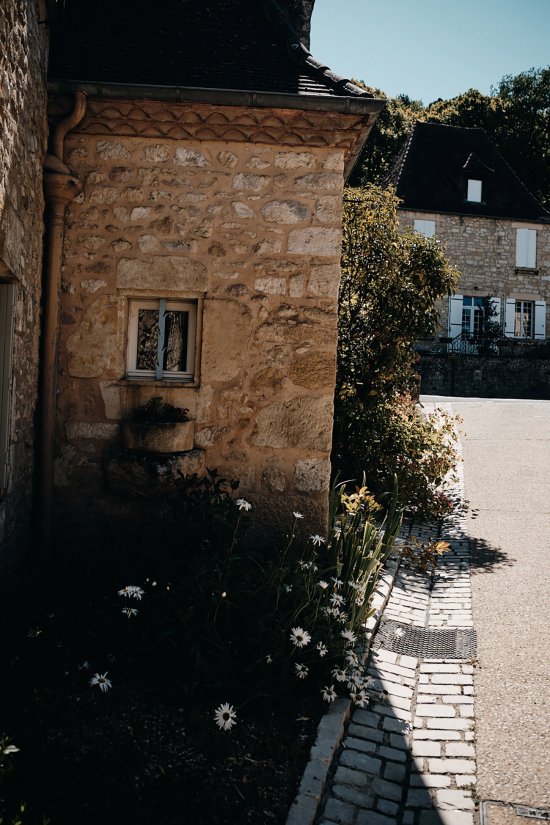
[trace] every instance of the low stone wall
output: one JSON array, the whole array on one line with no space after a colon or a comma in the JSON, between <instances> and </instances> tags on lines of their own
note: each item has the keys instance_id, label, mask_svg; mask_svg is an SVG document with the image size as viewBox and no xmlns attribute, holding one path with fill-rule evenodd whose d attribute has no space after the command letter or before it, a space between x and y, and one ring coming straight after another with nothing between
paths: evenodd
<instances>
[{"instance_id":1,"label":"low stone wall","mask_svg":"<svg viewBox=\"0 0 550 825\"><path fill-rule=\"evenodd\" d=\"M418 367L420 375L420 391L424 394L446 395L472 397L493 397L550 399L550 359L538 359L511 357L469 356L451 356L444 354L422 354Z\"/></svg>"}]
</instances>

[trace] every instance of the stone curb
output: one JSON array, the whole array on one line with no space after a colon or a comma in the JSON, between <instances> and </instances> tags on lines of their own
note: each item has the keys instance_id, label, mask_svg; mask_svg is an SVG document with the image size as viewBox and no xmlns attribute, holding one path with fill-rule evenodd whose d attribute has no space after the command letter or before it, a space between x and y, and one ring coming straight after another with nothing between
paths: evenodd
<instances>
[{"instance_id":1,"label":"stone curb","mask_svg":"<svg viewBox=\"0 0 550 825\"><path fill-rule=\"evenodd\" d=\"M328 710L320 720L315 741L311 749L309 759L304 771L297 794L292 804L285 825L313 825L321 802L334 756L342 741L345 725L351 713L351 700L339 698L330 704ZM366 621L366 642L362 657L364 663L370 652L372 641L380 622L383 611L387 604L400 563L400 554L396 553L388 558L372 600L372 606L377 612ZM404 543L398 538L396 545Z\"/></svg>"}]
</instances>

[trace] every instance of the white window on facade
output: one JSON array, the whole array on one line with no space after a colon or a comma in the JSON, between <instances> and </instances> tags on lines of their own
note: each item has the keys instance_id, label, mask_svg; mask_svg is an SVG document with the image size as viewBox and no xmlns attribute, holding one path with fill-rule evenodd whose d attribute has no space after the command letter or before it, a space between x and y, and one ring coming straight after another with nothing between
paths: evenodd
<instances>
[{"instance_id":1,"label":"white window on facade","mask_svg":"<svg viewBox=\"0 0 550 825\"><path fill-rule=\"evenodd\" d=\"M430 238L435 236L435 221L431 220L414 219L414 231L419 233L425 236Z\"/></svg>"},{"instance_id":2,"label":"white window on facade","mask_svg":"<svg viewBox=\"0 0 550 825\"><path fill-rule=\"evenodd\" d=\"M467 198L466 198L468 202L476 202L481 203L482 197L482 180L468 179L467 186Z\"/></svg>"},{"instance_id":3,"label":"white window on facade","mask_svg":"<svg viewBox=\"0 0 550 825\"><path fill-rule=\"evenodd\" d=\"M516 267L521 268L536 268L536 257L537 235L536 230L530 229L516 229Z\"/></svg>"},{"instance_id":4,"label":"white window on facade","mask_svg":"<svg viewBox=\"0 0 550 825\"><path fill-rule=\"evenodd\" d=\"M483 322L484 318L483 309L483 298L476 296L463 296L462 305L462 333L469 336L479 336L483 331Z\"/></svg>"},{"instance_id":5,"label":"white window on facade","mask_svg":"<svg viewBox=\"0 0 550 825\"><path fill-rule=\"evenodd\" d=\"M449 303L449 337L455 339L460 336L469 338L481 335L483 331L484 321L484 298L480 296L457 295L450 296ZM501 308L501 299L496 297L489 297L493 308L493 314L490 320L500 324Z\"/></svg>"},{"instance_id":6,"label":"white window on facade","mask_svg":"<svg viewBox=\"0 0 550 825\"><path fill-rule=\"evenodd\" d=\"M546 305L544 301L538 301L511 299L506 299L505 322L505 336L518 339L527 339L544 340L546 327Z\"/></svg>"},{"instance_id":7,"label":"white window on facade","mask_svg":"<svg viewBox=\"0 0 550 825\"><path fill-rule=\"evenodd\" d=\"M0 495L8 484L8 460L10 425L9 417L10 407L10 391L12 367L13 333L13 317L16 285L9 283L0 283Z\"/></svg>"},{"instance_id":8,"label":"white window on facade","mask_svg":"<svg viewBox=\"0 0 550 825\"><path fill-rule=\"evenodd\" d=\"M195 364L197 313L197 303L189 301L176 301L160 298L156 299L131 300L129 310L127 368L127 377L133 379L154 379L158 380L191 381L195 380Z\"/></svg>"}]
</instances>

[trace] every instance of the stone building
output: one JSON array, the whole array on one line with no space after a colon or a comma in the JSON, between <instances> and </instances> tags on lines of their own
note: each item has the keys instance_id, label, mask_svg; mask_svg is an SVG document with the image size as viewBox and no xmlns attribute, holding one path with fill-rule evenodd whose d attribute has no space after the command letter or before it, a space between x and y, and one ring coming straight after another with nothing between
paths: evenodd
<instances>
[{"instance_id":1,"label":"stone building","mask_svg":"<svg viewBox=\"0 0 550 825\"><path fill-rule=\"evenodd\" d=\"M312 529L322 529L326 516L335 370L342 185L384 104L314 59L307 48L312 1L238 0L221 3L192 0L136 1L129 10L122 0L68 1L52 24L49 63L50 146L45 163L45 188L48 204L39 454L39 492L43 535L49 534L54 514L60 523L136 518L183 478L210 468L240 481L239 493L253 501L257 524L278 526L297 508L309 517ZM165 445L166 453L146 452L149 444L121 441L121 421L153 398L189 410L186 442ZM39 250L42 237L40 171L22 159L33 175L37 222L23 230ZM36 80L37 112L45 115L45 88ZM36 379L34 367L26 371L29 405ZM27 313L37 318L37 282ZM25 0L10 0L15 10L31 7ZM44 149L43 131L35 146L38 160Z\"/></svg>"},{"instance_id":2,"label":"stone building","mask_svg":"<svg viewBox=\"0 0 550 825\"><path fill-rule=\"evenodd\" d=\"M26 0L1 3L0 16L0 544L0 567L11 563L17 549L28 542L32 491L34 440L34 421L37 393L40 327L40 292L42 261L44 199L42 192L42 166L47 139L46 105L47 96L45 79L47 46L46 29L40 22L45 14L44 5Z\"/></svg>"},{"instance_id":3,"label":"stone building","mask_svg":"<svg viewBox=\"0 0 550 825\"><path fill-rule=\"evenodd\" d=\"M418 121L398 158L389 179L401 201L399 212L401 225L435 238L441 243L449 260L461 273L457 292L440 305L441 336L450 339L448 346L475 354L483 331L484 299L490 299L494 314L491 320L500 325L502 336L515 341L541 341L546 338L550 311L550 216L525 187L482 129L457 127Z\"/></svg>"}]
</instances>

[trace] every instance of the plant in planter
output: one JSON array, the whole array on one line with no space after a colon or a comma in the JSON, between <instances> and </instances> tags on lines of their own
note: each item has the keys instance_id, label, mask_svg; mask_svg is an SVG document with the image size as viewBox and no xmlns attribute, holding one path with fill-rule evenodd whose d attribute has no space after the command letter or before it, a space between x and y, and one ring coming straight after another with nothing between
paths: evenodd
<instances>
[{"instance_id":1,"label":"plant in planter","mask_svg":"<svg viewBox=\"0 0 550 825\"><path fill-rule=\"evenodd\" d=\"M189 419L187 409L176 407L166 402L160 397L153 397L144 406L136 408L121 424L121 437L122 445L129 449L145 452L160 453L188 452L194 448L194 422Z\"/></svg>"}]
</instances>

